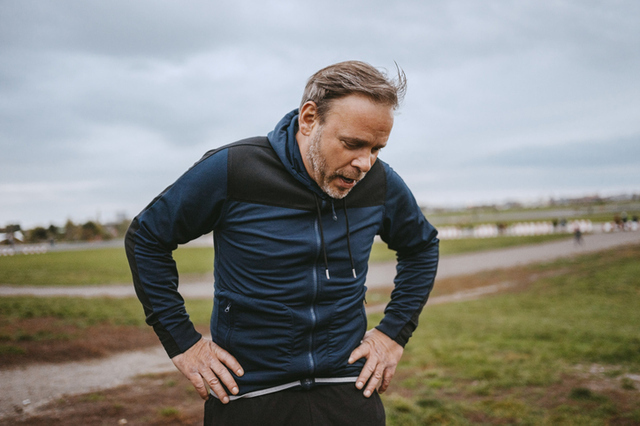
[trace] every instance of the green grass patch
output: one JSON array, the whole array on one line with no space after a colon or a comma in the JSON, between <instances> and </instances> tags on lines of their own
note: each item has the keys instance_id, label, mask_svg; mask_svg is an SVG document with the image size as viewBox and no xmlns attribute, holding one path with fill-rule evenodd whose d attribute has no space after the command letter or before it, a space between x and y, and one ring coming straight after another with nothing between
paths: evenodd
<instances>
[{"instance_id":1,"label":"green grass patch","mask_svg":"<svg viewBox=\"0 0 640 426\"><path fill-rule=\"evenodd\" d=\"M476 252L528 245L560 240L567 240L572 237L565 234L553 234L549 235L527 236L503 236L492 238L475 238L452 240L445 240L440 242L440 251L441 255L458 254L463 253Z\"/></svg>"},{"instance_id":2,"label":"green grass patch","mask_svg":"<svg viewBox=\"0 0 640 426\"><path fill-rule=\"evenodd\" d=\"M123 249L113 248L91 250L56 252L52 252L36 255L18 255L7 257L0 257L0 283L18 285L75 285L131 282L131 277Z\"/></svg>"},{"instance_id":3,"label":"green grass patch","mask_svg":"<svg viewBox=\"0 0 640 426\"><path fill-rule=\"evenodd\" d=\"M180 415L180 411L178 408L172 407L164 407L159 410L160 417L161 416L167 418L178 418Z\"/></svg>"},{"instance_id":4,"label":"green grass patch","mask_svg":"<svg viewBox=\"0 0 640 426\"><path fill-rule=\"evenodd\" d=\"M640 394L633 389L625 390L623 383L614 381L605 371L614 371L618 374L640 372L640 337L637 332L640 321L640 245L560 261L531 268L531 273L557 270L563 273L536 281L525 290L462 303L428 306L421 318L422 324L407 347L397 374L399 379L388 397L389 425L426 424L436 416L443 422L454 424L500 424L504 423L549 424L568 422L567 424L606 424L634 414L630 407L640 405ZM578 366L605 365L602 373L584 373ZM598 383L604 391L592 389L590 383ZM377 315L370 320L374 324L381 318ZM558 395L549 402L549 395ZM437 401L426 404L420 400Z\"/></svg>"},{"instance_id":5,"label":"green grass patch","mask_svg":"<svg viewBox=\"0 0 640 426\"><path fill-rule=\"evenodd\" d=\"M35 297L2 297L0 301L0 333L2 333L2 324L10 324L14 319L52 318L65 320L69 325L86 326L98 324L145 326L143 309L139 301L134 298L119 299L107 298L94 298L90 299L66 297L39 298ZM205 325L209 323L212 306L211 300L186 300L186 306L192 320L197 325ZM42 336L30 336L26 337L31 340L47 340ZM16 340L15 335L9 340Z\"/></svg>"},{"instance_id":6,"label":"green grass patch","mask_svg":"<svg viewBox=\"0 0 640 426\"><path fill-rule=\"evenodd\" d=\"M71 285L89 285L127 283L132 283L131 274L125 253L124 248L106 248L102 249L53 252L36 255L20 255L0 257L0 284L46 286ZM180 273L184 276L205 274L213 271L213 249L203 247L181 247L173 253Z\"/></svg>"},{"instance_id":7,"label":"green grass patch","mask_svg":"<svg viewBox=\"0 0 640 426\"><path fill-rule=\"evenodd\" d=\"M492 238L471 238L448 240L440 241L440 255L449 255L476 252L542 243L546 242L571 239L571 235L561 234L553 234L549 235L529 236L504 236ZM383 243L375 243L372 249L370 260L372 262L395 261L395 253L391 250Z\"/></svg>"},{"instance_id":8,"label":"green grass patch","mask_svg":"<svg viewBox=\"0 0 640 426\"><path fill-rule=\"evenodd\" d=\"M0 343L0 355L22 355L26 353L26 351L22 348L14 345L8 344L4 344Z\"/></svg>"},{"instance_id":9,"label":"green grass patch","mask_svg":"<svg viewBox=\"0 0 640 426\"><path fill-rule=\"evenodd\" d=\"M123 284L132 282L131 275L124 249L114 248L58 252L53 252L37 255L20 255L0 257L0 284L40 286ZM560 239L571 238L564 235L549 235L547 236L515 237L504 237L481 239L465 239L440 241L441 255L464 253L533 244ZM213 249L204 247L181 247L173 253L182 279L200 278L213 272ZM395 261L395 254L383 243L375 243L370 258L370 262Z\"/></svg>"},{"instance_id":10,"label":"green grass patch","mask_svg":"<svg viewBox=\"0 0 640 426\"><path fill-rule=\"evenodd\" d=\"M88 393L90 394L85 394L80 397L81 401L88 402L100 402L105 400L105 398L104 394L100 393Z\"/></svg>"}]
</instances>

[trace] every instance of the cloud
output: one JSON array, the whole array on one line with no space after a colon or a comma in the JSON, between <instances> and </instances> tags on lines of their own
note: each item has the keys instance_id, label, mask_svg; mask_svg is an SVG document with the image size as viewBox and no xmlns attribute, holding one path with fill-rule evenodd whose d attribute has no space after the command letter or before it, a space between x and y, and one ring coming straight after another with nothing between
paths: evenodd
<instances>
[{"instance_id":1,"label":"cloud","mask_svg":"<svg viewBox=\"0 0 640 426\"><path fill-rule=\"evenodd\" d=\"M543 172L553 169L587 169L594 172L600 169L608 169L612 167L624 168L638 165L640 171L640 134L633 137L603 141L578 142L543 146L526 146L516 149L511 149L483 158L477 159L477 163L481 163L486 165L505 169L516 168L532 168Z\"/></svg>"},{"instance_id":2,"label":"cloud","mask_svg":"<svg viewBox=\"0 0 640 426\"><path fill-rule=\"evenodd\" d=\"M0 200L16 196L15 188L22 188L32 201L17 200L0 205L0 225L7 220L58 221L74 215L90 215L97 210L134 214L208 149L248 136L267 134L284 114L297 106L307 77L329 63L356 58L393 70L395 60L408 73L409 90L383 158L402 174L417 194L441 194L443 200L468 199L470 193L488 197L528 187L539 192L548 191L549 184L531 177L549 172L605 159L598 182L583 178L585 191L589 184L614 187L634 177L629 158L638 155L631 138L640 134L640 52L640 3L630 0L605 4L593 1L539 2L376 0L368 2L330 0L308 4L292 0L213 2L198 0L185 3L146 0L101 2L25 0L0 4ZM66 203L64 211L42 206L55 196ZM627 149L633 153L617 159L611 152ZM584 154L572 154L575 144L583 144ZM544 156L550 149L560 153L551 159ZM77 182L90 182L92 187L75 186ZM64 183L75 189L65 194ZM572 192L579 185L566 183Z\"/></svg>"}]
</instances>

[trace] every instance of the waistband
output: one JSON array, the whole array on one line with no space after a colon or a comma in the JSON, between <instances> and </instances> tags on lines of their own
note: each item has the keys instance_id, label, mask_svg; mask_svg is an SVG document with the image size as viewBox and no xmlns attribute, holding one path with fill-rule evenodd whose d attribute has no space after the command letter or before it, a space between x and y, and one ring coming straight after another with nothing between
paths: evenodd
<instances>
[{"instance_id":1,"label":"waistband","mask_svg":"<svg viewBox=\"0 0 640 426\"><path fill-rule=\"evenodd\" d=\"M341 377L339 378L308 378L280 385L251 392L241 395L229 395L230 402L231 401L243 398L252 398L262 396L281 391L298 387L305 389L309 389L317 384L349 383L355 383L358 377ZM209 394L214 397L219 398L210 389Z\"/></svg>"}]
</instances>

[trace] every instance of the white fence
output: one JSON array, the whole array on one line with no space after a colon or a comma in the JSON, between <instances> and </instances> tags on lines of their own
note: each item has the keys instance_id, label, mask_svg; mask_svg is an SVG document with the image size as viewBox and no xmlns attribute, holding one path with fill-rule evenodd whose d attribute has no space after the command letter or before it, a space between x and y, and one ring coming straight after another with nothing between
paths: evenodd
<instances>
[{"instance_id":1,"label":"white fence","mask_svg":"<svg viewBox=\"0 0 640 426\"><path fill-rule=\"evenodd\" d=\"M45 244L40 244L38 245L15 245L12 247L0 246L0 256L12 256L16 254L42 254L48 252L48 246Z\"/></svg>"},{"instance_id":2,"label":"white fence","mask_svg":"<svg viewBox=\"0 0 640 426\"><path fill-rule=\"evenodd\" d=\"M629 221L621 226L614 222L598 223L594 224L589 220L572 220L563 225L554 226L552 222L547 221L539 222L525 222L515 223L501 228L495 224L482 224L468 227L448 226L438 227L438 236L441 240L467 238L491 238L499 236L524 236L545 235L562 233L571 234L578 228L583 233L629 231L639 231L640 227L637 221ZM0 246L0 256L11 256L17 254L39 254L46 253L49 247L47 244L29 245L16 244L13 248L6 246ZM209 234L205 244L211 244L212 239Z\"/></svg>"},{"instance_id":3,"label":"white fence","mask_svg":"<svg viewBox=\"0 0 640 426\"><path fill-rule=\"evenodd\" d=\"M535 222L522 222L500 227L496 224L482 224L468 227L450 226L438 227L439 232L438 237L443 240L449 239L470 238L488 238L500 236L524 236L545 235L563 233L569 234L574 232L578 229L583 233L629 231L638 231L640 228L637 221L631 221L627 222L621 227L614 223L600 223L594 224L589 220L572 220L563 225L554 225L551 221Z\"/></svg>"}]
</instances>

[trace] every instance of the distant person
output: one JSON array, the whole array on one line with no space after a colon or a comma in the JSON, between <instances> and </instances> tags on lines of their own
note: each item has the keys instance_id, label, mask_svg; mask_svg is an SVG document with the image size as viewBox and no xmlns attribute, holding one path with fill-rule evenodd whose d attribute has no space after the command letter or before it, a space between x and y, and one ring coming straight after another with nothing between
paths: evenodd
<instances>
[{"instance_id":1,"label":"distant person","mask_svg":"<svg viewBox=\"0 0 640 426\"><path fill-rule=\"evenodd\" d=\"M616 228L619 230L624 230L623 225L623 221L620 215L616 214L615 216L614 214L614 223L616 224Z\"/></svg>"},{"instance_id":2,"label":"distant person","mask_svg":"<svg viewBox=\"0 0 640 426\"><path fill-rule=\"evenodd\" d=\"M378 393L386 391L434 283L438 259L438 234L425 218L407 186L389 166L376 158L386 144L394 122L393 114L405 90L405 76L400 70L395 81L366 63L351 61L332 65L317 72L308 81L299 109L289 112L267 137L253 137L209 152L134 219L127 233L126 246L136 291L146 315L173 362L205 400L205 424L228 425L307 425L311 424L384 425L385 415ZM171 253L179 245L213 231L215 244L214 305L211 321L212 341L201 336L190 321L178 289L178 273ZM369 254L377 234L397 253L398 263L394 290L382 321L368 332L364 304ZM245 118L260 111L247 111ZM208 395L204 382L213 389Z\"/></svg>"},{"instance_id":3,"label":"distant person","mask_svg":"<svg viewBox=\"0 0 640 426\"><path fill-rule=\"evenodd\" d=\"M582 245L583 243L583 239L582 232L580 226L576 225L574 229L574 244L577 245Z\"/></svg>"}]
</instances>

